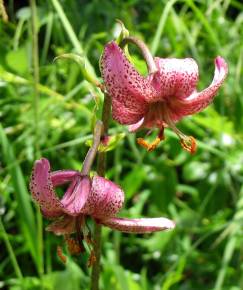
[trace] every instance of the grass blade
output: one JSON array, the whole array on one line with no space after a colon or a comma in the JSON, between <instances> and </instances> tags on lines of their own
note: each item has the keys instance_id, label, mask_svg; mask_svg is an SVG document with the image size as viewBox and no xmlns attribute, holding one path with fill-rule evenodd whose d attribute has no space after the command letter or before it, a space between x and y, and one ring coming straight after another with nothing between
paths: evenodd
<instances>
[{"instance_id":1,"label":"grass blade","mask_svg":"<svg viewBox=\"0 0 243 290\"><path fill-rule=\"evenodd\" d=\"M155 35L155 36L152 42L151 47L151 51L153 55L155 55L158 49L159 43L160 40L165 26L166 21L173 5L174 5L177 0L172 0L168 1L165 7L162 12L157 29Z\"/></svg>"},{"instance_id":2,"label":"grass blade","mask_svg":"<svg viewBox=\"0 0 243 290\"><path fill-rule=\"evenodd\" d=\"M26 242L29 247L31 254L36 265L38 269L38 265L37 247L36 238L36 233L35 218L31 204L30 194L28 192L25 181L22 171L14 154L14 152L1 125L0 126L0 143L2 147L2 153L3 159L8 166L8 171L11 178L12 184L15 190L16 198L18 205L18 215L21 222L21 227L23 231L23 235Z\"/></svg>"}]
</instances>

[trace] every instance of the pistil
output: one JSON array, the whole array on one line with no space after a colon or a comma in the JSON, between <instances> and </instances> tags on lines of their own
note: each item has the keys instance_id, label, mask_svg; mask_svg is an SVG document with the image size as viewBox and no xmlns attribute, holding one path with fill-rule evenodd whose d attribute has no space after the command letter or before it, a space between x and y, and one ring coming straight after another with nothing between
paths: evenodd
<instances>
[{"instance_id":1,"label":"pistil","mask_svg":"<svg viewBox=\"0 0 243 290\"><path fill-rule=\"evenodd\" d=\"M183 149L187 151L192 154L193 154L196 152L197 148L197 146L195 138L192 136L188 136L183 133L176 127L174 123L166 113L165 115L165 121L172 130L176 133L180 140L180 143Z\"/></svg>"}]
</instances>

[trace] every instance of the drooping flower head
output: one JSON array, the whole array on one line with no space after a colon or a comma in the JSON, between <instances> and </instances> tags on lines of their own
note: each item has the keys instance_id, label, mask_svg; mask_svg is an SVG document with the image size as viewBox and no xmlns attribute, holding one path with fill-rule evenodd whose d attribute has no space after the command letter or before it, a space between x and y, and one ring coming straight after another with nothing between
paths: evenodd
<instances>
[{"instance_id":1,"label":"drooping flower head","mask_svg":"<svg viewBox=\"0 0 243 290\"><path fill-rule=\"evenodd\" d=\"M113 41L106 45L101 60L101 71L107 93L112 97L112 112L113 118L121 124L129 125L129 130L134 132L141 128L159 128L160 132L156 140L150 145L143 139L139 137L138 142L150 151L156 147L160 140L164 138L163 133L164 127L169 126L179 137L183 148L194 154L196 144L194 138L190 136L186 136L176 128L175 123L184 117L201 111L209 105L213 100L224 80L227 74L228 70L227 64L223 58L219 56L215 58L215 70L213 80L209 87L200 92L196 90L199 76L197 63L191 58L182 59L170 58L165 59L156 57L153 59L155 70L146 77L141 76L134 67L128 60L119 46Z\"/></svg>"},{"instance_id":2,"label":"drooping flower head","mask_svg":"<svg viewBox=\"0 0 243 290\"><path fill-rule=\"evenodd\" d=\"M96 222L117 230L130 233L146 233L171 229L175 226L174 222L166 218L134 219L118 218L116 216L122 207L124 202L124 193L120 187L114 183L100 176L95 176L92 178L86 175L81 175L80 171L68 170L62 170L51 172L49 161L44 158L36 161L34 166L30 183L30 189L33 199L38 203L43 214L46 218L55 220L46 228L58 235L64 235L68 237L73 233L77 233L77 240L81 244L83 239L85 240L89 239L89 233L85 224L86 217L90 215ZM58 197L55 191L56 187L66 184L70 183L62 198ZM74 242L68 238L67 239L68 242ZM80 244L80 249L83 247Z\"/></svg>"}]
</instances>

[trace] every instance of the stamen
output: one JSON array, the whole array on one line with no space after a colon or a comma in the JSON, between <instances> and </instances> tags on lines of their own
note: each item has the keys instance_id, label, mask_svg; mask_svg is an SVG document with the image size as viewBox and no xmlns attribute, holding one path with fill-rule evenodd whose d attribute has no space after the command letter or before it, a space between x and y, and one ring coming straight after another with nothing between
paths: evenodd
<instances>
[{"instance_id":1,"label":"stamen","mask_svg":"<svg viewBox=\"0 0 243 290\"><path fill-rule=\"evenodd\" d=\"M89 245L93 245L93 241L91 237L91 232L87 232L89 233L84 237L84 239L88 246Z\"/></svg>"},{"instance_id":2,"label":"stamen","mask_svg":"<svg viewBox=\"0 0 243 290\"><path fill-rule=\"evenodd\" d=\"M92 250L89 257L87 264L88 267L90 267L94 265L96 261L96 257L94 251L95 250Z\"/></svg>"},{"instance_id":3,"label":"stamen","mask_svg":"<svg viewBox=\"0 0 243 290\"><path fill-rule=\"evenodd\" d=\"M157 136L153 142L151 143L147 142L145 139L141 138L137 138L137 143L141 146L145 148L148 152L150 152L156 149L159 144L163 139L164 141L164 128L161 128Z\"/></svg>"},{"instance_id":4,"label":"stamen","mask_svg":"<svg viewBox=\"0 0 243 290\"><path fill-rule=\"evenodd\" d=\"M82 244L80 244L80 242L73 238L67 237L69 238L65 237L66 242L67 244L68 250L71 255L78 255L83 252L84 252L84 248Z\"/></svg>"},{"instance_id":5,"label":"stamen","mask_svg":"<svg viewBox=\"0 0 243 290\"><path fill-rule=\"evenodd\" d=\"M187 136L180 131L175 125L173 121L172 121L168 115L167 113L165 117L165 120L168 125L177 135L180 139L180 143L183 149L187 151L192 154L193 154L196 152L197 148L197 146L195 138L191 136Z\"/></svg>"},{"instance_id":6,"label":"stamen","mask_svg":"<svg viewBox=\"0 0 243 290\"><path fill-rule=\"evenodd\" d=\"M66 265L67 259L67 257L63 254L63 250L62 250L61 246L57 246L57 254L60 259L64 265L65 263Z\"/></svg>"},{"instance_id":7,"label":"stamen","mask_svg":"<svg viewBox=\"0 0 243 290\"><path fill-rule=\"evenodd\" d=\"M182 139L181 138L180 143L183 148L184 149L192 154L194 154L196 152L197 148L197 146L195 138L191 136L185 136L187 137Z\"/></svg>"},{"instance_id":8,"label":"stamen","mask_svg":"<svg viewBox=\"0 0 243 290\"><path fill-rule=\"evenodd\" d=\"M90 252L90 255L87 262L87 266L89 267L93 266L96 261L96 258L95 253L93 247L94 242L93 242L91 238L91 234L89 231L88 233L85 237L84 235L84 239L88 248Z\"/></svg>"},{"instance_id":9,"label":"stamen","mask_svg":"<svg viewBox=\"0 0 243 290\"><path fill-rule=\"evenodd\" d=\"M85 219L86 218L82 215L75 217L76 238L71 238L70 235L66 235L64 236L67 246L68 250L71 255L78 255L83 252L85 251L83 244L83 234L81 233L81 229Z\"/></svg>"}]
</instances>

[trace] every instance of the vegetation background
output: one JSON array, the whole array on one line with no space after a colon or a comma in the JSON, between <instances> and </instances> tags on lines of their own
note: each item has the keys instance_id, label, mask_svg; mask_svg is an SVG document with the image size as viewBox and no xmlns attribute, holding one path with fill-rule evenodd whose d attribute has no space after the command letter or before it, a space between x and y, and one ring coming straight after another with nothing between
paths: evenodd
<instances>
[{"instance_id":1,"label":"vegetation background","mask_svg":"<svg viewBox=\"0 0 243 290\"><path fill-rule=\"evenodd\" d=\"M132 217L147 216L168 216L177 222L175 231L140 236L123 234L104 228L101 285L104 290L196 290L239 290L243 289L243 235L242 228L243 206L243 117L243 5L241 0L218 0L192 1L160 0L94 1L61 0L37 1L39 47L39 67L40 79L33 77L34 73L32 62L34 34L31 29L31 11L28 1L5 1L9 22L0 21L0 202L0 288L13 290L26 289L50 289L69 290L88 289L90 272L86 265L88 256L70 257L66 266L61 263L56 254L57 245L63 246L63 238L44 232L43 239L41 231L47 224L46 220L42 221L28 191L29 177L34 160L40 156L48 157L54 169L67 168L79 169L88 147L84 143L89 140L95 115L99 117L102 103L100 92L84 81L79 66L72 61L62 60L53 63L53 58L60 54L74 52L87 56L96 73L100 76L98 62L105 44L117 35L119 26L114 19L121 19L132 34L142 39L149 45L154 55L164 57L195 57L200 69L200 90L212 81L214 68L213 59L218 55L224 56L229 65L229 74L213 105L203 112L180 122L179 126L185 133L196 137L199 145L198 152L192 156L181 149L177 137L170 131L166 129L166 139L157 150L149 154L142 148L137 146L135 136L128 133L126 128L112 121L110 130L111 134L126 133L119 141L115 149L109 152L107 176L121 185L126 192L126 204L120 215ZM146 67L137 50L131 46L134 63L141 73L146 73Z\"/></svg>"}]
</instances>

